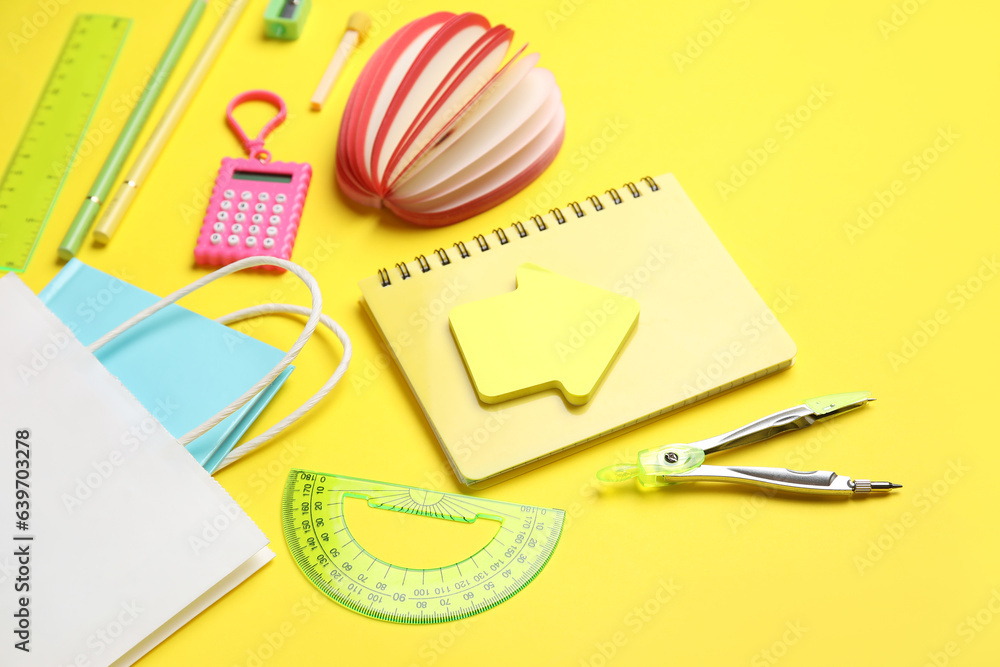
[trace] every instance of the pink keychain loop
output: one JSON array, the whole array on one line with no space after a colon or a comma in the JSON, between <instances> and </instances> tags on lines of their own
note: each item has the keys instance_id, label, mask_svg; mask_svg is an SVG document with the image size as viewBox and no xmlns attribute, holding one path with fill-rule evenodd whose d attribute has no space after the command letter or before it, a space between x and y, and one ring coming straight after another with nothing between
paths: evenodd
<instances>
[{"instance_id":1,"label":"pink keychain loop","mask_svg":"<svg viewBox=\"0 0 1000 667\"><path fill-rule=\"evenodd\" d=\"M265 90L249 90L234 97L227 106L226 115L227 124L236 135L247 152L250 158L255 158L264 163L270 162L271 154L263 148L265 138L287 118L287 108L282 98L273 92ZM279 109L278 114L265 124L256 138L251 140L242 129L233 116L234 108L248 101L260 101L269 103Z\"/></svg>"}]
</instances>

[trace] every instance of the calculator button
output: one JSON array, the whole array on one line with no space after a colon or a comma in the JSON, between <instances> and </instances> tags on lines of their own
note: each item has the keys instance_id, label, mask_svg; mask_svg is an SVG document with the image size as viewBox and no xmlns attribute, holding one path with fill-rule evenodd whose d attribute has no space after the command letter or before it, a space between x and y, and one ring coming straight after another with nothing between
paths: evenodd
<instances>
[{"instance_id":1,"label":"calculator button","mask_svg":"<svg viewBox=\"0 0 1000 667\"><path fill-rule=\"evenodd\" d=\"M249 191L243 191L240 196L242 200L247 201L251 199L253 194Z\"/></svg>"},{"instance_id":2,"label":"calculator button","mask_svg":"<svg viewBox=\"0 0 1000 667\"><path fill-rule=\"evenodd\" d=\"M216 233L210 236L210 240L211 244L216 245L220 244L221 243L222 237L220 234Z\"/></svg>"},{"instance_id":3,"label":"calculator button","mask_svg":"<svg viewBox=\"0 0 1000 667\"><path fill-rule=\"evenodd\" d=\"M249 209L249 204L245 202L240 202L238 205L238 210L241 211L248 211Z\"/></svg>"},{"instance_id":4,"label":"calculator button","mask_svg":"<svg viewBox=\"0 0 1000 667\"><path fill-rule=\"evenodd\" d=\"M234 215L234 221L242 223L246 220L246 216L245 213L239 212Z\"/></svg>"},{"instance_id":5,"label":"calculator button","mask_svg":"<svg viewBox=\"0 0 1000 667\"><path fill-rule=\"evenodd\" d=\"M223 200L220 204L220 208L224 210L228 210L232 207L232 202L227 200Z\"/></svg>"},{"instance_id":6,"label":"calculator button","mask_svg":"<svg viewBox=\"0 0 1000 667\"><path fill-rule=\"evenodd\" d=\"M235 195L235 191L232 189L228 189L224 191L223 195L225 199L232 199Z\"/></svg>"},{"instance_id":7,"label":"calculator button","mask_svg":"<svg viewBox=\"0 0 1000 667\"><path fill-rule=\"evenodd\" d=\"M281 221L281 217L277 215L272 215L269 219L270 224L275 225L279 224Z\"/></svg>"},{"instance_id":8,"label":"calculator button","mask_svg":"<svg viewBox=\"0 0 1000 667\"><path fill-rule=\"evenodd\" d=\"M223 221L227 220L229 215L228 212L224 211L219 211L216 216L218 221Z\"/></svg>"},{"instance_id":9,"label":"calculator button","mask_svg":"<svg viewBox=\"0 0 1000 667\"><path fill-rule=\"evenodd\" d=\"M238 236L234 234L228 237L227 242L229 246L234 246L238 245L239 241L239 236Z\"/></svg>"},{"instance_id":10,"label":"calculator button","mask_svg":"<svg viewBox=\"0 0 1000 667\"><path fill-rule=\"evenodd\" d=\"M242 232L243 228L242 224L234 223L231 228L231 233L235 234L239 234Z\"/></svg>"},{"instance_id":11,"label":"calculator button","mask_svg":"<svg viewBox=\"0 0 1000 667\"><path fill-rule=\"evenodd\" d=\"M248 234L255 236L259 234L260 232L260 227L257 225L251 225L248 230Z\"/></svg>"},{"instance_id":12,"label":"calculator button","mask_svg":"<svg viewBox=\"0 0 1000 667\"><path fill-rule=\"evenodd\" d=\"M264 202L268 200L270 195L266 192L261 192L259 193L258 194L258 200L262 202Z\"/></svg>"},{"instance_id":13,"label":"calculator button","mask_svg":"<svg viewBox=\"0 0 1000 667\"><path fill-rule=\"evenodd\" d=\"M286 200L286 195L284 194L277 194L275 197L275 201L280 204L280 203L284 203Z\"/></svg>"},{"instance_id":14,"label":"calculator button","mask_svg":"<svg viewBox=\"0 0 1000 667\"><path fill-rule=\"evenodd\" d=\"M274 244L275 243L273 238L265 238L263 241L263 246L265 249L269 249L273 248Z\"/></svg>"},{"instance_id":15,"label":"calculator button","mask_svg":"<svg viewBox=\"0 0 1000 667\"><path fill-rule=\"evenodd\" d=\"M251 248L256 246L257 240L256 238L251 236L246 239L245 242L246 247Z\"/></svg>"},{"instance_id":16,"label":"calculator button","mask_svg":"<svg viewBox=\"0 0 1000 667\"><path fill-rule=\"evenodd\" d=\"M266 204L262 203L257 203L254 208L256 212L261 213L262 213L267 210L266 209Z\"/></svg>"},{"instance_id":17,"label":"calculator button","mask_svg":"<svg viewBox=\"0 0 1000 667\"><path fill-rule=\"evenodd\" d=\"M273 226L269 226L266 230L266 233L268 237L274 237L277 233L277 228Z\"/></svg>"},{"instance_id":18,"label":"calculator button","mask_svg":"<svg viewBox=\"0 0 1000 667\"><path fill-rule=\"evenodd\" d=\"M254 214L251 219L253 223L260 224L263 220L263 216L260 214Z\"/></svg>"},{"instance_id":19,"label":"calculator button","mask_svg":"<svg viewBox=\"0 0 1000 667\"><path fill-rule=\"evenodd\" d=\"M279 214L283 212L284 208L281 204L275 204L273 207L272 212L276 214Z\"/></svg>"},{"instance_id":20,"label":"calculator button","mask_svg":"<svg viewBox=\"0 0 1000 667\"><path fill-rule=\"evenodd\" d=\"M213 226L213 230L216 232L222 232L226 229L224 223L220 222L216 222Z\"/></svg>"}]
</instances>

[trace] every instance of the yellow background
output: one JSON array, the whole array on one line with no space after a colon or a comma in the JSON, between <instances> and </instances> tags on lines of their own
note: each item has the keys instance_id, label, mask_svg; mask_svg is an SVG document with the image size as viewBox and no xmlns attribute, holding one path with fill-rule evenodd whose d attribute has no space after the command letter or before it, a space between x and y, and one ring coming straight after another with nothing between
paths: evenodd
<instances>
[{"instance_id":1,"label":"yellow background","mask_svg":"<svg viewBox=\"0 0 1000 667\"><path fill-rule=\"evenodd\" d=\"M293 259L312 269L324 288L326 309L351 334L356 351L350 372L321 408L279 441L217 476L271 539L278 558L153 651L141 665L233 665L352 664L751 664L993 664L1000 649L1000 596L996 416L1000 282L990 264L998 250L997 3L980 2L733 0L640 3L587 1L315 3L301 40L289 43L262 39L264 0L253 1L108 249L84 246L81 260L162 295L205 273L191 265L191 251L220 158L242 153L223 121L227 100L250 87L272 89L287 99L291 117L267 145L278 159L312 162L315 175ZM538 579L509 601L468 621L425 628L372 621L322 598L294 566L280 536L279 504L283 478L291 466L460 492L420 411L359 306L356 281L400 260L515 220L545 205L564 169L572 182L554 197L558 205L648 174L672 171L800 348L794 368L482 492L487 497L566 509L569 517L554 557ZM335 137L350 85L374 47L411 19L440 9L480 11L538 50L562 87L568 119L565 146L548 172L523 192L479 218L440 230L418 229L346 202L333 183ZM850 501L804 499L708 485L640 493L630 486L598 492L593 473L648 446L706 438L814 395L871 389L879 401L831 424L716 457L713 463L788 466L903 482L892 496ZM159 57L187 2L19 1L0 4L0 85L5 92L0 156L10 156L76 12L105 12L136 19L91 127L108 117L118 130L125 119L121 103L135 94ZM56 246L113 141L105 136L71 174L25 279L37 292L57 273ZM275 297L305 303L305 289L274 276L239 275L192 296L185 305L210 316ZM352 10L371 11L378 31L351 61L323 113L308 112L308 100ZM298 370L258 422L256 433L298 404L332 371L340 350L325 334L299 357ZM297 322L276 318L253 329L253 334L278 346L292 342ZM183 73L216 21L215 0L177 70ZM859 226L858 207L875 212L899 179L892 204ZM378 533L420 534L395 517ZM256 127L269 113L262 107L239 116ZM912 160L925 152L935 161L922 171ZM153 118L181 79L176 73ZM10 35L37 33L15 48ZM769 149L760 167L743 162Z\"/></svg>"}]
</instances>

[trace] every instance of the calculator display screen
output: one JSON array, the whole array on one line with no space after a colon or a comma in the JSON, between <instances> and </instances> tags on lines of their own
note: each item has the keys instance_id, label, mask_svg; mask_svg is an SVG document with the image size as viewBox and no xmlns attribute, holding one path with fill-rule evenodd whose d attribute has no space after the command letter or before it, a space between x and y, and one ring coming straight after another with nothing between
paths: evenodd
<instances>
[{"instance_id":1,"label":"calculator display screen","mask_svg":"<svg viewBox=\"0 0 1000 667\"><path fill-rule=\"evenodd\" d=\"M262 181L267 182L290 183L292 180L292 174L282 174L266 173L237 170L233 172L233 179L236 180Z\"/></svg>"}]
</instances>

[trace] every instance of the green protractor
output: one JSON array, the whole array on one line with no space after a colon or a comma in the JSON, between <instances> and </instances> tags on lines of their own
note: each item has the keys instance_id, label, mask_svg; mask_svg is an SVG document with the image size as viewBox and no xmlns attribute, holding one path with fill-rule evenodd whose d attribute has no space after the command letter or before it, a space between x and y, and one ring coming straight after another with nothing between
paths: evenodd
<instances>
[{"instance_id":1,"label":"green protractor","mask_svg":"<svg viewBox=\"0 0 1000 667\"><path fill-rule=\"evenodd\" d=\"M283 493L282 522L287 545L300 569L317 588L336 602L366 616L392 622L416 624L439 623L468 617L503 603L530 583L547 563L559 539L564 519L562 510L523 505L292 468ZM474 555L457 563L428 569L402 567L379 560L354 539L344 516L344 499L349 497L367 500L369 507L467 523L480 518L500 521L500 527L492 540Z\"/></svg>"}]
</instances>

